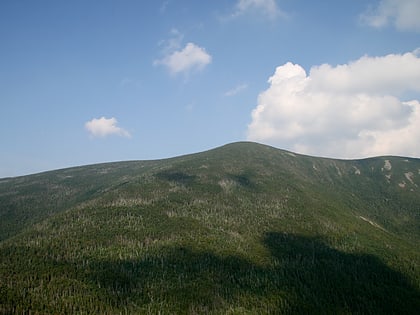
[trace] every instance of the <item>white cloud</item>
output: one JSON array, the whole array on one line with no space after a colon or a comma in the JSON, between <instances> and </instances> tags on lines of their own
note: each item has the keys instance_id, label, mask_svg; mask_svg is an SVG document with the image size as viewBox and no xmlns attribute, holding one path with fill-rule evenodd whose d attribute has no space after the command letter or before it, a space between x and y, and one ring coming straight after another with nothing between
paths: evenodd
<instances>
[{"instance_id":1,"label":"white cloud","mask_svg":"<svg viewBox=\"0 0 420 315\"><path fill-rule=\"evenodd\" d=\"M193 69L201 70L202 69L211 62L212 58L206 51L204 48L198 46L193 43L189 43L181 50L175 51L169 55L165 56L163 59L155 61L155 65L160 64L165 66L169 69L172 74L176 74L182 72L187 72Z\"/></svg>"},{"instance_id":2,"label":"white cloud","mask_svg":"<svg viewBox=\"0 0 420 315\"><path fill-rule=\"evenodd\" d=\"M345 91L354 93L358 92L398 94L407 90L420 91L420 64L417 49L413 52L402 54L392 54L382 57L371 57L365 56L355 61L348 64L333 67L327 64L319 66L313 67L310 72L310 76L313 82L312 87L316 89L324 89L333 90L338 92Z\"/></svg>"},{"instance_id":3,"label":"white cloud","mask_svg":"<svg viewBox=\"0 0 420 315\"><path fill-rule=\"evenodd\" d=\"M377 7L368 11L361 15L361 20L373 27L380 28L387 26L389 24L393 24L398 30L405 31L415 31L420 32L420 0L381 0Z\"/></svg>"},{"instance_id":4,"label":"white cloud","mask_svg":"<svg viewBox=\"0 0 420 315\"><path fill-rule=\"evenodd\" d=\"M235 6L235 10L231 17L236 17L244 14L251 11L257 11L272 19L274 19L281 16L285 16L284 12L279 9L275 0L238 0Z\"/></svg>"},{"instance_id":5,"label":"white cloud","mask_svg":"<svg viewBox=\"0 0 420 315\"><path fill-rule=\"evenodd\" d=\"M228 96L228 97L237 95L237 94L246 89L247 89L248 85L246 84L241 84L224 93L224 96Z\"/></svg>"},{"instance_id":6,"label":"white cloud","mask_svg":"<svg viewBox=\"0 0 420 315\"><path fill-rule=\"evenodd\" d=\"M389 55L381 57L363 57L351 63L334 67L327 65L312 67L308 75L301 66L289 63L277 68L274 75L269 79L270 87L258 96L258 106L252 111L252 121L248 127L248 140L261 141L290 150L308 154L334 157L351 158L390 154L420 156L420 147L417 142L420 137L420 104L418 100L405 101L400 99L404 93L410 92L417 95L420 90L420 59L414 52L400 55Z\"/></svg>"},{"instance_id":7,"label":"white cloud","mask_svg":"<svg viewBox=\"0 0 420 315\"><path fill-rule=\"evenodd\" d=\"M117 120L113 117L108 119L104 117L97 119L95 118L85 123L85 127L92 137L105 137L111 135L116 135L126 137L131 137L130 133L122 128L117 126Z\"/></svg>"},{"instance_id":8,"label":"white cloud","mask_svg":"<svg viewBox=\"0 0 420 315\"><path fill-rule=\"evenodd\" d=\"M185 47L181 49L181 43L184 35L175 29L171 29L172 38L161 43L164 45L163 50L164 58L154 61L154 65L162 65L167 67L172 74L177 74L183 72L188 72L192 70L201 70L210 63L211 63L212 59L211 55L207 53L205 49L191 42L187 43Z\"/></svg>"}]
</instances>

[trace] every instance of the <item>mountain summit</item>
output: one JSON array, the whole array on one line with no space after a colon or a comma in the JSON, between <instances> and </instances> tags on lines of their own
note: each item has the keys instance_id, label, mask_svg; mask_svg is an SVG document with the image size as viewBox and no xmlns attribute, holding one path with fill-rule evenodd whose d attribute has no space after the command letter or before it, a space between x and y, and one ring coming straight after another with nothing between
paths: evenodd
<instances>
[{"instance_id":1,"label":"mountain summit","mask_svg":"<svg viewBox=\"0 0 420 315\"><path fill-rule=\"evenodd\" d=\"M255 143L239 142L204 152L164 160L119 162L84 166L0 180L0 311L15 313L106 314L280 314L324 313L341 314L367 313L414 314L420 309L420 274L418 245L420 241L420 159L398 157L379 157L360 160L339 160L305 156Z\"/></svg>"}]
</instances>

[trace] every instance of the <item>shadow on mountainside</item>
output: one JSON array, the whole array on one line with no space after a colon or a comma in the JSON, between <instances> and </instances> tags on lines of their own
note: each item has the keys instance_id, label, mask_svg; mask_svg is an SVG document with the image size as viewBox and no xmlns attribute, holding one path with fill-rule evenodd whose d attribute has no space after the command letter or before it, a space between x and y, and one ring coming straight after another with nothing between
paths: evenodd
<instances>
[{"instance_id":1,"label":"shadow on mountainside","mask_svg":"<svg viewBox=\"0 0 420 315\"><path fill-rule=\"evenodd\" d=\"M368 255L357 255L344 253L330 247L321 240L295 235L276 233L264 234L263 242L272 255L273 264L269 266L258 265L240 257L232 256L221 257L208 252L203 252L183 247L165 248L156 255L150 255L140 260L100 261L92 261L88 265L39 261L38 264L46 264L43 268L49 272L50 285L57 279L56 287L50 292L41 293L46 297L43 302L39 301L29 307L33 310L58 312L63 314L75 312L71 296L79 294L87 302L79 303L77 312L114 313L116 309L153 314L158 312L175 314L214 313L224 313L229 311L233 314L255 313L270 314L416 314L420 306L420 292L411 285L403 275L392 270L375 257ZM20 303L9 299L11 295L3 286L0 299L3 305ZM72 290L67 298L63 292L69 290L70 285ZM57 280L65 274L66 282ZM94 307L89 307L88 303L93 303ZM33 273L39 272L34 268ZM55 297L56 301L49 301Z\"/></svg>"}]
</instances>

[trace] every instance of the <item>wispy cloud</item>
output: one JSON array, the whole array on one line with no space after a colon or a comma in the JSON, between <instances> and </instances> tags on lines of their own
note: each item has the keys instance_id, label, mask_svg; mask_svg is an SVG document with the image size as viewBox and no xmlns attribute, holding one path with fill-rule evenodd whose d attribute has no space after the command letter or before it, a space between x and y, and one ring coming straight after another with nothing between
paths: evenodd
<instances>
[{"instance_id":1,"label":"wispy cloud","mask_svg":"<svg viewBox=\"0 0 420 315\"><path fill-rule=\"evenodd\" d=\"M224 93L224 97L225 96L229 97L234 96L238 94L242 91L248 88L248 85L246 84L241 84L229 90Z\"/></svg>"},{"instance_id":2,"label":"wispy cloud","mask_svg":"<svg viewBox=\"0 0 420 315\"><path fill-rule=\"evenodd\" d=\"M104 137L112 135L116 135L126 137L131 137L129 132L122 128L117 126L117 120L113 117L108 119L104 117L98 118L100 119L95 118L85 123L85 127L91 136L92 137Z\"/></svg>"},{"instance_id":3,"label":"wispy cloud","mask_svg":"<svg viewBox=\"0 0 420 315\"><path fill-rule=\"evenodd\" d=\"M279 17L285 17L286 15L278 6L275 0L238 0L235 6L234 11L231 16L233 18L243 15L249 12L257 12L261 13L267 17L271 19L275 19Z\"/></svg>"},{"instance_id":4,"label":"wispy cloud","mask_svg":"<svg viewBox=\"0 0 420 315\"><path fill-rule=\"evenodd\" d=\"M162 49L162 54L167 55L168 55L181 48L181 45L184 38L184 34L179 31L178 29L174 28L172 28L169 33L170 33L170 37L159 42L159 45Z\"/></svg>"},{"instance_id":5,"label":"wispy cloud","mask_svg":"<svg viewBox=\"0 0 420 315\"><path fill-rule=\"evenodd\" d=\"M132 87L137 88L141 87L142 83L140 80L137 79L127 78L128 77L124 78L120 81L119 86L123 88Z\"/></svg>"},{"instance_id":6,"label":"wispy cloud","mask_svg":"<svg viewBox=\"0 0 420 315\"><path fill-rule=\"evenodd\" d=\"M168 7L170 3L170 1L168 0L164 1L163 1L160 7L159 12L163 14L164 13L166 12Z\"/></svg>"},{"instance_id":7,"label":"wispy cloud","mask_svg":"<svg viewBox=\"0 0 420 315\"><path fill-rule=\"evenodd\" d=\"M207 52L205 48L199 46L191 42L187 43L182 49L181 43L184 36L178 30L174 29L171 31L172 37L168 40L162 42L164 46L162 50L164 56L160 59L154 61L153 65L163 65L169 70L171 74L175 74L189 72L193 70L200 70L206 67L212 60L212 56Z\"/></svg>"},{"instance_id":8,"label":"wispy cloud","mask_svg":"<svg viewBox=\"0 0 420 315\"><path fill-rule=\"evenodd\" d=\"M387 154L420 156L420 148L417 143L420 138L420 99L403 100L402 96L408 92L417 95L420 90L420 59L416 51L403 54L394 54L376 57L365 56L353 62L338 66L324 65L312 67L308 75L300 65L288 63L278 67L273 76L269 79L270 87L259 95L258 106L252 111L252 121L248 127L248 139L265 142L302 153L335 157L352 158Z\"/></svg>"},{"instance_id":9,"label":"wispy cloud","mask_svg":"<svg viewBox=\"0 0 420 315\"><path fill-rule=\"evenodd\" d=\"M395 26L398 30L405 31L411 31L420 32L420 0L381 0L377 7L371 8L361 15L361 20L371 26L377 28L382 28L390 24Z\"/></svg>"}]
</instances>

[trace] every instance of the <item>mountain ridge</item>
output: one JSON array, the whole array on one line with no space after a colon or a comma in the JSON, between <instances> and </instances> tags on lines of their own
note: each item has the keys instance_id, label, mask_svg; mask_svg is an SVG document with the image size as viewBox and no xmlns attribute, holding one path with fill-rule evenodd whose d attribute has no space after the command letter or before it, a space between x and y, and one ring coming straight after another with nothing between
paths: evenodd
<instances>
[{"instance_id":1,"label":"mountain ridge","mask_svg":"<svg viewBox=\"0 0 420 315\"><path fill-rule=\"evenodd\" d=\"M389 156L368 158L359 160L345 160L315 157L303 155L261 144L249 142L236 142L202 152L157 160L127 161L103 163L68 168L19 177L0 180L0 194L4 196L8 193L2 190L6 187L11 185L27 189L44 190L44 194L48 194L47 187L51 192L59 190L61 184L66 188L71 187L73 181L80 175L84 185L88 184L90 191L101 192L101 181L107 181L107 185L112 187L120 183L160 169L170 168L177 165L183 165L189 161L200 161L193 164L199 169L190 171L203 171L198 168L206 164L214 164L213 169L219 168L226 160L233 164L238 162L241 166L236 172L241 172L248 168L258 169L263 173L273 173L271 169L278 168L283 171L283 175L293 178L297 177L309 182L326 185L332 184L336 185L350 178L365 176L364 181L358 184L365 185L371 185L370 181L381 179L376 184L383 190L396 190L413 192L418 191L420 183L420 159ZM227 179L231 184L240 179L247 180L246 176L238 175L238 179ZM83 196L76 196L74 202L83 199ZM63 200L72 200L63 196ZM16 191L9 192L12 196ZM350 187L341 187L345 190ZM72 193L67 192L70 198ZM159 174L164 178L164 173ZM234 165L229 167L234 169Z\"/></svg>"},{"instance_id":2,"label":"mountain ridge","mask_svg":"<svg viewBox=\"0 0 420 315\"><path fill-rule=\"evenodd\" d=\"M0 182L6 182L9 180L22 177L38 175L46 173L55 172L94 166L100 166L111 165L121 163L147 162L156 161L164 161L206 153L215 150L232 147L233 146L249 145L258 147L259 146L273 149L285 153L302 157L306 157L329 160L342 161L360 161L384 158L394 158L410 160L420 160L420 158L400 155L382 155L357 158L339 158L305 154L279 148L266 144L250 141L236 141L202 151L178 155L176 156L153 159L145 159L139 160L135 159L131 160L120 160L108 162L91 163L87 164L71 166L48 170L32 173L14 176L1 177Z\"/></svg>"},{"instance_id":3,"label":"mountain ridge","mask_svg":"<svg viewBox=\"0 0 420 315\"><path fill-rule=\"evenodd\" d=\"M129 313L175 313L245 314L250 313L414 313L420 305L420 255L417 248L420 241L420 160L401 157L378 157L359 160L341 160L306 156L256 143L238 142L202 152L161 160L114 162L69 168L0 181L0 264L3 268L0 274L0 308L22 311L30 309L38 312L73 313L75 300L79 304L78 313L120 313L124 309ZM61 296L59 303L53 296ZM328 309L329 298L333 301Z\"/></svg>"}]
</instances>

